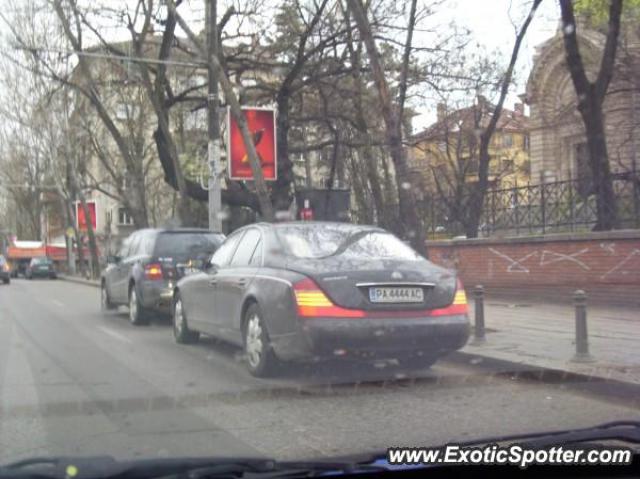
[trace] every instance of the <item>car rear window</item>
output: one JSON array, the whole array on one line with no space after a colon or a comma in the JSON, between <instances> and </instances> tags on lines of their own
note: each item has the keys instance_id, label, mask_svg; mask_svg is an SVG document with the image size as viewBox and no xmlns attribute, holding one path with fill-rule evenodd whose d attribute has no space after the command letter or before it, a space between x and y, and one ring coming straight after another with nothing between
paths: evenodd
<instances>
[{"instance_id":1,"label":"car rear window","mask_svg":"<svg viewBox=\"0 0 640 479\"><path fill-rule=\"evenodd\" d=\"M158 235L154 251L154 256L165 257L194 257L207 254L211 254L216 251L224 239L223 235L212 233L184 232L186 233L162 233Z\"/></svg>"},{"instance_id":2,"label":"car rear window","mask_svg":"<svg viewBox=\"0 0 640 479\"><path fill-rule=\"evenodd\" d=\"M42 265L51 264L51 260L47 258L33 258L33 264L40 265Z\"/></svg>"},{"instance_id":3,"label":"car rear window","mask_svg":"<svg viewBox=\"0 0 640 479\"><path fill-rule=\"evenodd\" d=\"M390 233L373 229L359 230L351 228L322 226L322 227L293 226L278 228L278 235L282 241L288 254L297 258L316 259L339 255L343 257L358 258L391 258L405 260L419 260L424 259L402 241Z\"/></svg>"}]
</instances>

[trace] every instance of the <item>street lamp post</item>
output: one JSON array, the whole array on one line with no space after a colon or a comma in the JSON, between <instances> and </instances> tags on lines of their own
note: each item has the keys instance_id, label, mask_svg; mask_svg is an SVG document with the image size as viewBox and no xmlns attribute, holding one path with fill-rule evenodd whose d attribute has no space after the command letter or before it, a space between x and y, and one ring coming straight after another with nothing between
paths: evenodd
<instances>
[{"instance_id":1,"label":"street lamp post","mask_svg":"<svg viewBox=\"0 0 640 479\"><path fill-rule=\"evenodd\" d=\"M208 63L208 141L208 164L209 168L208 191L208 222L210 230L222 232L221 209L220 161L220 129L218 109L218 73L214 59L218 51L217 12L217 0L206 0L206 28Z\"/></svg>"}]
</instances>

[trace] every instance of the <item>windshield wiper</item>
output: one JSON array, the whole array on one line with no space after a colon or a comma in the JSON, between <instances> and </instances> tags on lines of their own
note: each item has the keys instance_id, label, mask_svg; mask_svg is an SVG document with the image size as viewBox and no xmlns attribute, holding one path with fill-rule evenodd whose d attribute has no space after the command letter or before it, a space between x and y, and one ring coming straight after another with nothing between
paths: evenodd
<instances>
[{"instance_id":1,"label":"windshield wiper","mask_svg":"<svg viewBox=\"0 0 640 479\"><path fill-rule=\"evenodd\" d=\"M310 477L331 472L340 473L350 473L372 471L388 471L386 467L373 465L374 458L359 461L303 461L279 462L272 459L254 458L196 458L150 459L127 461L117 461L109 456L79 458L69 457L34 458L13 463L0 467L0 479L95 479L99 478L118 479L122 478L133 479L146 479L171 476L187 477L193 479L215 478L220 476L229 477L259 477L264 474L273 477Z\"/></svg>"}]
</instances>

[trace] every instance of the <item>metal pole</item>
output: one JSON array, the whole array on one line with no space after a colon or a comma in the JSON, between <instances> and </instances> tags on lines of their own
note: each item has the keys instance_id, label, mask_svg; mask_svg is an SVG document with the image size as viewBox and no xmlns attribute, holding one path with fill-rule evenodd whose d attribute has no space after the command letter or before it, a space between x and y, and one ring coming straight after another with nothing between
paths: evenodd
<instances>
[{"instance_id":1,"label":"metal pole","mask_svg":"<svg viewBox=\"0 0 640 479\"><path fill-rule=\"evenodd\" d=\"M589 352L587 323L586 310L586 293L582 290L576 290L573 295L575 307L575 331L576 335L575 339L576 347L576 352L573 361L576 362L592 362L593 360Z\"/></svg>"},{"instance_id":2,"label":"metal pole","mask_svg":"<svg viewBox=\"0 0 640 479\"><path fill-rule=\"evenodd\" d=\"M220 163L220 127L218 113L218 73L214 59L218 52L217 9L217 0L205 0L206 16L206 28L208 60L208 161L209 168L208 191L208 222L210 230L222 232L221 206Z\"/></svg>"},{"instance_id":3,"label":"metal pole","mask_svg":"<svg viewBox=\"0 0 640 479\"><path fill-rule=\"evenodd\" d=\"M480 345L486 342L485 332L484 311L484 289L482 285L478 285L474 288L475 308L475 320L474 337L472 344Z\"/></svg>"}]
</instances>

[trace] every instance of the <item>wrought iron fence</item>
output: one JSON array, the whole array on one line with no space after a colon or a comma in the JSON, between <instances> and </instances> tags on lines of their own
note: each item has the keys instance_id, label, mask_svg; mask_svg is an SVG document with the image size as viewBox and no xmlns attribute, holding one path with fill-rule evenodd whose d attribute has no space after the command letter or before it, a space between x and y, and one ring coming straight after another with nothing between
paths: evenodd
<instances>
[{"instance_id":1,"label":"wrought iron fence","mask_svg":"<svg viewBox=\"0 0 640 479\"><path fill-rule=\"evenodd\" d=\"M479 236L537 234L591 230L597 221L596 197L590 188L585 188L585 181L578 179L488 190L485 197L479 231ZM457 201L453 198L431 197L424 200L421 206L421 213L429 238L448 238L465 234L464 223L460 218L464 217L464 205L468 204L468 196ZM626 174L615 176L613 180L619 228L640 228L640 177ZM457 213L454 205L462 205Z\"/></svg>"}]
</instances>

